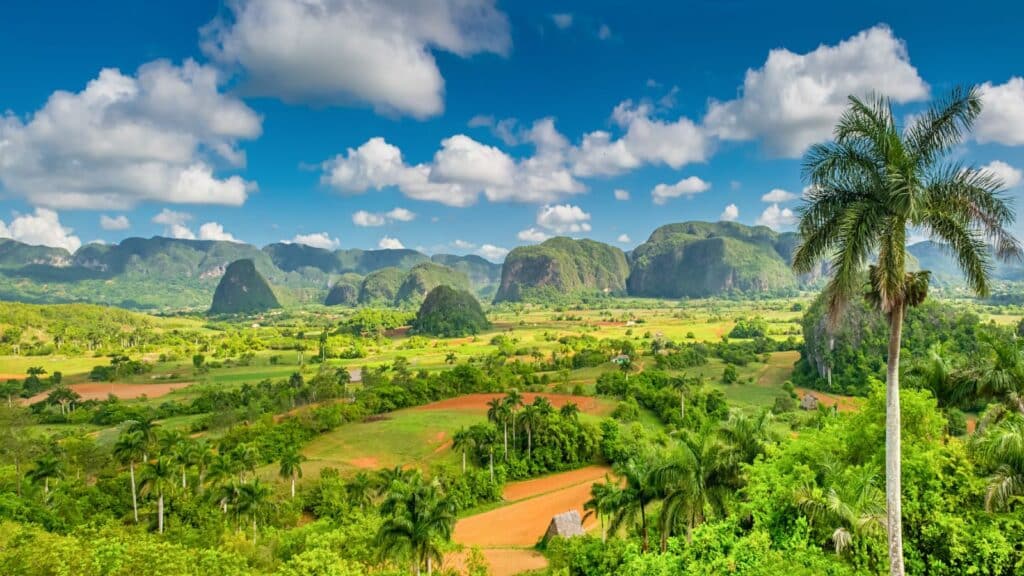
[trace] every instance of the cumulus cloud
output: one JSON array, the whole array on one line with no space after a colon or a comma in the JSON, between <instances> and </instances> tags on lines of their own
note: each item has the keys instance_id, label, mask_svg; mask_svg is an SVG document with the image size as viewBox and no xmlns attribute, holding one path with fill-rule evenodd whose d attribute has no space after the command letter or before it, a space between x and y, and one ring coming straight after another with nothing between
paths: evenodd
<instances>
[{"instance_id":1,"label":"cumulus cloud","mask_svg":"<svg viewBox=\"0 0 1024 576\"><path fill-rule=\"evenodd\" d=\"M731 222L736 221L739 217L739 210L736 204L733 203L726 206L723 210L719 217L719 221Z\"/></svg>"},{"instance_id":2,"label":"cumulus cloud","mask_svg":"<svg viewBox=\"0 0 1024 576\"><path fill-rule=\"evenodd\" d=\"M443 111L444 82L432 51L439 50L465 57L480 53L507 54L511 44L506 15L496 8L494 0L440 0L428 2L341 0L240 0L227 3L231 15L216 19L202 29L202 50L223 67L242 69L243 88L248 94L275 97L287 102L326 105L365 104L385 114L404 114L423 119Z\"/></svg>"},{"instance_id":3,"label":"cumulus cloud","mask_svg":"<svg viewBox=\"0 0 1024 576\"><path fill-rule=\"evenodd\" d=\"M550 238L551 235L535 227L531 227L529 228L518 232L517 237L519 240L527 242L542 242Z\"/></svg>"},{"instance_id":4,"label":"cumulus cloud","mask_svg":"<svg viewBox=\"0 0 1024 576\"><path fill-rule=\"evenodd\" d=\"M573 14L569 13L557 13L549 15L557 28L564 30L571 27L574 19Z\"/></svg>"},{"instance_id":5,"label":"cumulus cloud","mask_svg":"<svg viewBox=\"0 0 1024 576\"><path fill-rule=\"evenodd\" d=\"M124 230L130 228L130 222L126 215L119 215L112 217L105 214L100 216L100 225L103 230Z\"/></svg>"},{"instance_id":6,"label":"cumulus cloud","mask_svg":"<svg viewBox=\"0 0 1024 576\"><path fill-rule=\"evenodd\" d=\"M356 226L365 227L378 227L390 222L410 222L416 218L416 214L409 210L401 207L397 207L385 213L372 213L365 210L360 210L352 214L352 221Z\"/></svg>"},{"instance_id":7,"label":"cumulus cloud","mask_svg":"<svg viewBox=\"0 0 1024 576\"><path fill-rule=\"evenodd\" d=\"M216 177L214 161L237 167L244 165L245 156L238 146L239 141L256 138L261 132L261 118L240 100L220 92L220 77L214 68L188 60L179 67L161 59L141 66L133 77L114 69L104 69L79 92L57 91L25 121L11 114L0 118L0 182L10 192L38 205L56 208L92 208L127 209L141 201L155 200L172 203L241 205L256 185L237 176Z\"/></svg>"},{"instance_id":8,"label":"cumulus cloud","mask_svg":"<svg viewBox=\"0 0 1024 576\"><path fill-rule=\"evenodd\" d=\"M747 70L740 98L724 102L712 101L704 121L709 132L724 140L751 140L760 138L770 154L786 157L799 157L811 144L828 139L837 120L846 106L848 94L862 95L871 92L883 94L900 103L924 100L929 96L929 88L911 64L905 44L886 26L880 25L863 31L833 46L822 45L807 54L797 54L783 48L771 50L762 68Z\"/></svg>"},{"instance_id":9,"label":"cumulus cloud","mask_svg":"<svg viewBox=\"0 0 1024 576\"><path fill-rule=\"evenodd\" d=\"M203 240L225 241L238 243L242 242L225 230L221 224L216 222L206 222L199 227L198 239Z\"/></svg>"},{"instance_id":10,"label":"cumulus cloud","mask_svg":"<svg viewBox=\"0 0 1024 576\"><path fill-rule=\"evenodd\" d=\"M508 249L494 245L485 243L477 249L476 253L486 259L496 262L503 261L509 252Z\"/></svg>"},{"instance_id":11,"label":"cumulus cloud","mask_svg":"<svg viewBox=\"0 0 1024 576\"><path fill-rule=\"evenodd\" d=\"M590 220L592 216L577 206L566 204L562 205L545 205L539 209L535 223L540 227L556 234L568 234L586 232L591 230Z\"/></svg>"},{"instance_id":12,"label":"cumulus cloud","mask_svg":"<svg viewBox=\"0 0 1024 576\"><path fill-rule=\"evenodd\" d=\"M630 200L630 194L628 190L622 189L614 189L614 198L619 201L626 201Z\"/></svg>"},{"instance_id":13,"label":"cumulus cloud","mask_svg":"<svg viewBox=\"0 0 1024 576\"><path fill-rule=\"evenodd\" d=\"M761 196L761 201L769 203L786 203L795 200L800 197L798 195L779 188L776 188Z\"/></svg>"},{"instance_id":14,"label":"cumulus cloud","mask_svg":"<svg viewBox=\"0 0 1024 576\"><path fill-rule=\"evenodd\" d=\"M9 226L0 220L0 237L12 239L26 244L47 246L64 249L73 253L82 245L81 239L73 234L73 229L64 227L60 222L58 213L50 209L37 207L32 214L16 214Z\"/></svg>"},{"instance_id":15,"label":"cumulus cloud","mask_svg":"<svg viewBox=\"0 0 1024 576\"><path fill-rule=\"evenodd\" d=\"M772 204L763 211L756 221L757 224L767 226L775 230L791 227L797 222L797 216L790 208L782 208L777 204Z\"/></svg>"},{"instance_id":16,"label":"cumulus cloud","mask_svg":"<svg viewBox=\"0 0 1024 576\"><path fill-rule=\"evenodd\" d=\"M406 163L399 148L377 136L357 147L322 163L322 182L343 193L354 194L394 187L410 198L460 207L473 205L482 194L491 201L549 202L564 196L584 192L584 186L573 178L566 164L568 141L556 130L552 119L544 119L536 122L524 137L536 147L534 155L516 160L497 148L480 143L465 135L457 135L444 139L431 162L412 165Z\"/></svg>"},{"instance_id":17,"label":"cumulus cloud","mask_svg":"<svg viewBox=\"0 0 1024 576\"><path fill-rule=\"evenodd\" d=\"M683 179L674 184L658 184L652 190L651 195L655 204L662 205L666 203L671 199L681 197L690 197L708 190L711 186L711 184L695 176L691 176Z\"/></svg>"},{"instance_id":18,"label":"cumulus cloud","mask_svg":"<svg viewBox=\"0 0 1024 576\"><path fill-rule=\"evenodd\" d=\"M184 212L179 212L165 208L151 219L153 223L164 225L163 235L178 239L196 239L195 235L190 228L186 224L192 219L192 215Z\"/></svg>"},{"instance_id":19,"label":"cumulus cloud","mask_svg":"<svg viewBox=\"0 0 1024 576\"><path fill-rule=\"evenodd\" d=\"M386 217L394 221L408 222L412 221L416 218L416 214L409 210L401 207L396 207L385 214Z\"/></svg>"},{"instance_id":20,"label":"cumulus cloud","mask_svg":"<svg viewBox=\"0 0 1024 576\"><path fill-rule=\"evenodd\" d=\"M613 111L612 120L625 133L619 138L614 138L610 132L601 130L585 134L580 144L571 151L573 173L578 176L609 176L635 169L645 164L664 165L678 169L688 164L702 162L708 159L712 151L711 141L697 124L684 116L670 122L653 117L654 107L647 103L635 104L628 100L619 104Z\"/></svg>"},{"instance_id":21,"label":"cumulus cloud","mask_svg":"<svg viewBox=\"0 0 1024 576\"><path fill-rule=\"evenodd\" d=\"M630 243L631 241L630 237L627 234L623 233L618 236L617 241L617 242L622 243Z\"/></svg>"},{"instance_id":22,"label":"cumulus cloud","mask_svg":"<svg viewBox=\"0 0 1024 576\"><path fill-rule=\"evenodd\" d=\"M325 232L319 232L307 234L298 234L289 241L285 241L285 243L303 244L307 246L329 250L337 250L340 246L340 241L336 238L331 236Z\"/></svg>"},{"instance_id":23,"label":"cumulus cloud","mask_svg":"<svg viewBox=\"0 0 1024 576\"><path fill-rule=\"evenodd\" d=\"M985 171L1001 180L1005 188L1013 188L1019 185L1024 177L1024 173L1020 170L1002 161L996 160L982 167L981 170Z\"/></svg>"},{"instance_id":24,"label":"cumulus cloud","mask_svg":"<svg viewBox=\"0 0 1024 576\"><path fill-rule=\"evenodd\" d=\"M493 135L501 140L505 144L509 146L514 146L522 143L523 132L516 118L508 118L497 120L492 116L486 115L477 115L470 119L468 123L468 127L487 127Z\"/></svg>"},{"instance_id":25,"label":"cumulus cloud","mask_svg":"<svg viewBox=\"0 0 1024 576\"><path fill-rule=\"evenodd\" d=\"M383 236L378 243L378 248L383 249L404 249L404 244L398 239L393 237L387 236Z\"/></svg>"},{"instance_id":26,"label":"cumulus cloud","mask_svg":"<svg viewBox=\"0 0 1024 576\"><path fill-rule=\"evenodd\" d=\"M459 250L473 250L477 246L473 243L459 239L455 239L451 244L452 247Z\"/></svg>"},{"instance_id":27,"label":"cumulus cloud","mask_svg":"<svg viewBox=\"0 0 1024 576\"><path fill-rule=\"evenodd\" d=\"M1005 84L997 85L987 82L981 86L983 105L982 112L976 121L973 134L976 140L981 143L994 142L1011 146L1024 145L1024 77L1012 77Z\"/></svg>"}]
</instances>

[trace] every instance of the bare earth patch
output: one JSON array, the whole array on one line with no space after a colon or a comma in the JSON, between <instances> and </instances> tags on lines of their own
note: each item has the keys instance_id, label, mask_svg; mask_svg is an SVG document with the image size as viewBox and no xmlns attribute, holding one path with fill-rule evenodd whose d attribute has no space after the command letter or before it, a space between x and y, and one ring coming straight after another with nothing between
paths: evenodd
<instances>
[{"instance_id":1,"label":"bare earth patch","mask_svg":"<svg viewBox=\"0 0 1024 576\"><path fill-rule=\"evenodd\" d=\"M348 461L351 466L362 469L376 469L380 468L378 459L374 457L363 457L361 458L355 458Z\"/></svg>"},{"instance_id":2,"label":"bare earth patch","mask_svg":"<svg viewBox=\"0 0 1024 576\"><path fill-rule=\"evenodd\" d=\"M524 392L522 396L525 404L531 404L537 396L544 396L557 409L571 402L576 404L581 412L598 415L608 415L614 410L614 402L605 402L593 397L564 394L534 393ZM486 403L495 398L503 398L506 394L496 393L480 393L460 396L413 408L413 410L423 411L440 410L464 410L486 412L488 408Z\"/></svg>"},{"instance_id":3,"label":"bare earth patch","mask_svg":"<svg viewBox=\"0 0 1024 576\"><path fill-rule=\"evenodd\" d=\"M796 391L801 400L807 394L811 394L818 399L819 405L823 405L827 407L837 406L840 412L848 412L857 411L860 407L862 400L861 398L832 394L819 391L802 388L795 388Z\"/></svg>"},{"instance_id":4,"label":"bare earth patch","mask_svg":"<svg viewBox=\"0 0 1024 576\"><path fill-rule=\"evenodd\" d=\"M135 399L144 396L148 398L157 398L179 389L192 385L192 382L149 384L140 384L94 382L90 383L74 384L68 387L81 396L82 400L105 400L110 394L120 399ZM46 398L50 392L43 392L25 400L24 403L31 404L38 402Z\"/></svg>"},{"instance_id":5,"label":"bare earth patch","mask_svg":"<svg viewBox=\"0 0 1024 576\"><path fill-rule=\"evenodd\" d=\"M537 550L516 548L491 548L480 550L490 566L490 575L495 576L511 576L522 572L542 569L547 566L547 559ZM455 568L462 575L466 570L466 562L469 554L468 550L448 555L445 559L445 567Z\"/></svg>"}]
</instances>

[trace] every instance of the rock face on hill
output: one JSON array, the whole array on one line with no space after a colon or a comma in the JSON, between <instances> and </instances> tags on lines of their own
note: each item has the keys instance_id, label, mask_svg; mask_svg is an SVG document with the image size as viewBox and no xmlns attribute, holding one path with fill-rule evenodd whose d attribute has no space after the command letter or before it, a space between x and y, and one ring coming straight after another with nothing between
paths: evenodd
<instances>
[{"instance_id":1,"label":"rock face on hill","mask_svg":"<svg viewBox=\"0 0 1024 576\"><path fill-rule=\"evenodd\" d=\"M442 285L433 289L425 298L412 325L413 329L418 333L444 337L457 337L477 333L488 328L490 324L476 298L469 292Z\"/></svg>"},{"instance_id":2,"label":"rock face on hill","mask_svg":"<svg viewBox=\"0 0 1024 576\"><path fill-rule=\"evenodd\" d=\"M480 295L489 297L493 296L500 282L502 265L487 260L477 255L469 255L459 256L447 254L436 254L431 257L431 261L448 267L458 272L465 274L475 292Z\"/></svg>"},{"instance_id":3,"label":"rock face on hill","mask_svg":"<svg viewBox=\"0 0 1024 576\"><path fill-rule=\"evenodd\" d=\"M675 298L688 297L706 297L731 293L744 294L777 294L791 292L798 288L800 281L791 271L790 260L796 241L796 234L780 234L764 226L750 227L730 222L709 223L701 222L688 222L663 226L655 230L647 241L632 252L631 272L628 282L628 292L634 296Z\"/></svg>"},{"instance_id":4,"label":"rock face on hill","mask_svg":"<svg viewBox=\"0 0 1024 576\"><path fill-rule=\"evenodd\" d=\"M500 284L494 301L524 301L548 298L555 295L586 293L624 293L629 270L626 257L622 250L603 243L585 239L578 240L562 237L556 237L534 246L519 247L511 251L504 262Z\"/></svg>"},{"instance_id":5,"label":"rock face on hill","mask_svg":"<svg viewBox=\"0 0 1024 576\"><path fill-rule=\"evenodd\" d=\"M343 274L332 287L325 299L324 304L328 306L353 306L358 304L360 286L362 282L362 278L357 274Z\"/></svg>"},{"instance_id":6,"label":"rock face on hill","mask_svg":"<svg viewBox=\"0 0 1024 576\"><path fill-rule=\"evenodd\" d=\"M465 291L470 291L469 281L466 275L443 265L429 262L416 265L406 273L395 296L395 305L419 305L431 290L439 286L447 286Z\"/></svg>"},{"instance_id":7,"label":"rock face on hill","mask_svg":"<svg viewBox=\"0 0 1024 576\"><path fill-rule=\"evenodd\" d=\"M260 312L281 307L267 282L257 270L252 259L242 259L233 262L227 266L216 289L209 312L211 314L228 314Z\"/></svg>"}]
</instances>

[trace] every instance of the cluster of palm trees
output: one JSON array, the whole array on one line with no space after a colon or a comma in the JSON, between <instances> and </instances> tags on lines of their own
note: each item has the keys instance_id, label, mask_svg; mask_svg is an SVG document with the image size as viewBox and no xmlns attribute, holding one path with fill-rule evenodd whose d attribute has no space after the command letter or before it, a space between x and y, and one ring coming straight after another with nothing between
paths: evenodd
<instances>
[{"instance_id":1,"label":"cluster of palm trees","mask_svg":"<svg viewBox=\"0 0 1024 576\"><path fill-rule=\"evenodd\" d=\"M272 488L257 477L256 470L262 461L257 447L252 444L240 444L229 450L218 450L203 440L195 440L176 431L163 430L153 421L138 420L126 422L113 447L113 456L128 469L134 522L139 523L139 498L149 496L155 500L157 511L157 532L164 533L167 502L172 497L192 498L200 497L217 506L227 516L231 511L237 530L241 529L243 519L251 523L254 542L258 533L258 519L266 517L271 503ZM295 448L284 452L280 459L279 475L291 483L291 497L295 497L296 481L302 475L301 465L305 458Z\"/></svg>"},{"instance_id":2,"label":"cluster of palm trees","mask_svg":"<svg viewBox=\"0 0 1024 576\"><path fill-rule=\"evenodd\" d=\"M419 575L425 567L427 575L432 574L434 563L442 561L443 553L442 544L450 541L456 517L456 511L453 503L444 493L436 479L428 480L419 471L397 468L379 471L376 484L379 495L383 496L380 506L384 521L378 534L381 555L393 558L406 558L410 560L412 572ZM359 482L356 486L366 486L365 477L363 482Z\"/></svg>"},{"instance_id":3,"label":"cluster of palm trees","mask_svg":"<svg viewBox=\"0 0 1024 576\"><path fill-rule=\"evenodd\" d=\"M766 411L756 416L735 413L718 428L708 428L698 431L682 431L678 441L671 450L644 450L614 467L614 476L592 486L590 499L585 503L586 517L593 515L600 520L603 539L626 528L634 528L639 534L644 552L650 549L650 533L652 526L658 531L661 551L666 550L669 537L685 533L688 539L696 527L713 517L724 517L728 512L734 492L743 485L742 464L751 462L774 441L771 430L771 413ZM652 511L656 506L659 511L652 523Z\"/></svg>"},{"instance_id":4,"label":"cluster of palm trees","mask_svg":"<svg viewBox=\"0 0 1024 576\"><path fill-rule=\"evenodd\" d=\"M531 404L525 404L523 396L517 389L510 389L504 397L497 397L488 401L487 419L502 431L503 460L507 460L518 444L518 432L526 433L526 455L528 459L532 457L534 435L543 429L544 420L557 411L545 396L536 396ZM578 405L569 402L558 411L564 417L575 417L579 412ZM511 449L509 442L509 433L511 432Z\"/></svg>"}]
</instances>

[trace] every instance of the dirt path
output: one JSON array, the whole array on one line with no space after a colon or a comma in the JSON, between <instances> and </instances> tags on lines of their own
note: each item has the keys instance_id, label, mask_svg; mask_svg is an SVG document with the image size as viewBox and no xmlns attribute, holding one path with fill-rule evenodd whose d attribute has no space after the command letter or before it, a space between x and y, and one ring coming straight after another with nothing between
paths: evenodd
<instances>
[{"instance_id":1,"label":"dirt path","mask_svg":"<svg viewBox=\"0 0 1024 576\"><path fill-rule=\"evenodd\" d=\"M507 505L462 519L456 523L453 540L462 545L480 547L491 566L493 576L510 576L525 571L546 567L546 559L531 548L544 534L552 517L556 514L575 509L582 515L584 503L590 498L591 484L600 480L611 470L607 467L591 466L586 468L507 485L503 493ZM467 553L450 556L449 561L455 566L462 566ZM597 525L596 519L591 518L583 525L588 530Z\"/></svg>"},{"instance_id":2,"label":"dirt path","mask_svg":"<svg viewBox=\"0 0 1024 576\"><path fill-rule=\"evenodd\" d=\"M166 395L175 390L190 386L193 382L149 384L137 384L94 382L70 385L69 388L81 396L82 400L104 400L111 394L120 399L133 399L145 396L149 398L157 398ZM45 399L48 395L49 391L36 395L24 400L24 404L32 404Z\"/></svg>"},{"instance_id":3,"label":"dirt path","mask_svg":"<svg viewBox=\"0 0 1024 576\"><path fill-rule=\"evenodd\" d=\"M614 403L602 401L593 397L564 394L534 393L527 392L522 394L524 404L531 404L537 396L544 396L557 409L571 402L576 404L581 412L599 415L606 415L614 410ZM478 393L465 395L428 404L414 408L413 410L425 411L436 410L466 410L484 412L488 410L487 403L494 398L504 398L506 394L494 393Z\"/></svg>"}]
</instances>

